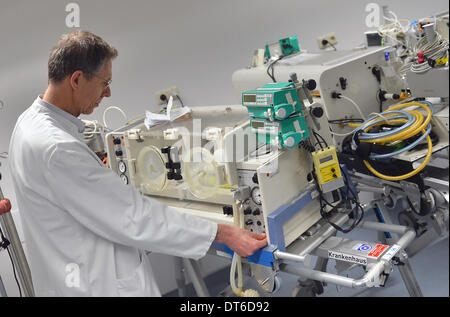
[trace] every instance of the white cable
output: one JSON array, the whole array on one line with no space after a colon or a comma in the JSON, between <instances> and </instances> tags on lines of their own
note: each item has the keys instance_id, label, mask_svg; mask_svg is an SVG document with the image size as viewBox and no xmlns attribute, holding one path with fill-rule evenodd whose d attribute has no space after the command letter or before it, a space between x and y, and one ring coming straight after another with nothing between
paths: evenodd
<instances>
[{"instance_id":1,"label":"white cable","mask_svg":"<svg viewBox=\"0 0 450 317\"><path fill-rule=\"evenodd\" d=\"M83 134L83 136L85 143L88 143L94 139L98 134L102 134L104 132L104 128L96 121L84 120L81 121L85 124L85 131Z\"/></svg>"},{"instance_id":2,"label":"white cable","mask_svg":"<svg viewBox=\"0 0 450 317\"><path fill-rule=\"evenodd\" d=\"M120 108L115 106L111 106L106 109L105 110L103 113L103 122L105 129L109 130L108 129L108 127L106 123L106 113L110 110L115 109L113 110L117 110L121 112L125 119L125 121L128 121L128 119L124 111Z\"/></svg>"},{"instance_id":3,"label":"white cable","mask_svg":"<svg viewBox=\"0 0 450 317\"><path fill-rule=\"evenodd\" d=\"M333 130L332 132L330 128L330 134L337 136L345 137L346 136L353 134L356 130L358 128L356 128L350 132L341 134L333 132Z\"/></svg>"},{"instance_id":4,"label":"white cable","mask_svg":"<svg viewBox=\"0 0 450 317\"><path fill-rule=\"evenodd\" d=\"M428 42L428 38L426 36L419 40L416 44L414 49L415 55L422 50L425 57L435 60L441 58L447 57L447 52L449 45L448 41L444 40L439 33L436 33L434 41L431 43ZM416 73L421 73L429 70L431 67L426 61L420 64L414 61L411 66L410 70Z\"/></svg>"},{"instance_id":5,"label":"white cable","mask_svg":"<svg viewBox=\"0 0 450 317\"><path fill-rule=\"evenodd\" d=\"M389 120L384 116L379 113L373 112L369 114L369 117L373 115L381 117L387 124L390 124Z\"/></svg>"},{"instance_id":6,"label":"white cable","mask_svg":"<svg viewBox=\"0 0 450 317\"><path fill-rule=\"evenodd\" d=\"M341 94L339 98L342 98L350 102L357 110L361 116L362 119L365 120L366 120L366 118L361 110L361 109L353 100L348 97Z\"/></svg>"},{"instance_id":7,"label":"white cable","mask_svg":"<svg viewBox=\"0 0 450 317\"><path fill-rule=\"evenodd\" d=\"M395 37L394 36L396 36L401 33L405 34L409 29L410 25L410 21L406 19L398 19L396 14L394 12L390 11L389 12L393 17L394 18L390 18L383 16L385 20L391 22L383 25L380 25L377 30L379 35L383 38L387 37L394 41L395 42L401 45L405 45L407 50L408 50L408 45L400 41ZM402 25L401 21L406 22L406 24ZM395 35L393 36L391 34L391 33Z\"/></svg>"},{"instance_id":8,"label":"white cable","mask_svg":"<svg viewBox=\"0 0 450 317\"><path fill-rule=\"evenodd\" d=\"M235 252L234 252L231 265L230 274L230 285L233 291L236 295L240 295L242 292L242 268L241 257ZM242 228L243 224L243 214L240 209L234 201L233 205L234 213L233 211L234 221L234 225L239 228ZM236 272L236 268L238 268L238 286L236 286L235 276Z\"/></svg>"},{"instance_id":9,"label":"white cable","mask_svg":"<svg viewBox=\"0 0 450 317\"><path fill-rule=\"evenodd\" d=\"M234 253L232 260L230 272L230 285L233 292L237 294L240 290L237 288L235 280L235 274L237 263L237 255L238 254Z\"/></svg>"},{"instance_id":10,"label":"white cable","mask_svg":"<svg viewBox=\"0 0 450 317\"><path fill-rule=\"evenodd\" d=\"M243 277L241 257L235 252L234 252L231 265L230 272L230 285L233 292L237 295L243 297L259 297L259 293L255 290L251 289L243 290ZM235 201L233 204L234 213L233 211L234 219L234 225L244 230L244 215L242 211L238 207ZM236 267L238 270L238 284L236 287L235 273L236 275ZM237 211L238 215L235 215Z\"/></svg>"},{"instance_id":11,"label":"white cable","mask_svg":"<svg viewBox=\"0 0 450 317\"><path fill-rule=\"evenodd\" d=\"M360 115L363 120L366 120L366 118L362 112L361 108L350 98L341 94L340 94L339 98L342 98L350 102L356 108ZM331 127L330 129L330 133L333 135L343 137L353 134L355 132L357 128L356 128L350 132L346 133L336 133L332 131L331 132Z\"/></svg>"}]
</instances>

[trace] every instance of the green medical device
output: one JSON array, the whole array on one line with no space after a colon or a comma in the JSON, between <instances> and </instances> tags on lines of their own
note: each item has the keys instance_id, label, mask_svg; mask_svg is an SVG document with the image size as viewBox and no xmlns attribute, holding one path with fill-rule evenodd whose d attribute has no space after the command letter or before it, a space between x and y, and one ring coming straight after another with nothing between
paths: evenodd
<instances>
[{"instance_id":1,"label":"green medical device","mask_svg":"<svg viewBox=\"0 0 450 317\"><path fill-rule=\"evenodd\" d=\"M295 53L300 51L297 35L281 39L277 42L271 43L266 45L265 50L265 56L268 60L269 59L274 56L287 56Z\"/></svg>"},{"instance_id":2,"label":"green medical device","mask_svg":"<svg viewBox=\"0 0 450 317\"><path fill-rule=\"evenodd\" d=\"M247 91L242 94L242 105L246 107L249 113L252 132L256 133L259 142L269 144L278 144L280 147L290 149L294 147L303 140L308 138L310 134L302 110L302 104L297 92L296 85L292 82L286 83L270 83L260 88L251 91Z\"/></svg>"}]
</instances>

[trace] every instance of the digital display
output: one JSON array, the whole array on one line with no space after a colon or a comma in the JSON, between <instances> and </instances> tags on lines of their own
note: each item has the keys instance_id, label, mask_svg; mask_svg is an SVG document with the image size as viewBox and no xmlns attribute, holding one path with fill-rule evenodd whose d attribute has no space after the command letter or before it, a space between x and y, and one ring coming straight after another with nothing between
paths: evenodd
<instances>
[{"instance_id":1,"label":"digital display","mask_svg":"<svg viewBox=\"0 0 450 317\"><path fill-rule=\"evenodd\" d=\"M252 121L252 128L256 129L263 128L265 127L265 123L262 121Z\"/></svg>"},{"instance_id":2,"label":"digital display","mask_svg":"<svg viewBox=\"0 0 450 317\"><path fill-rule=\"evenodd\" d=\"M255 103L256 101L256 95L254 94L252 95L244 95L243 97L244 103Z\"/></svg>"},{"instance_id":3,"label":"digital display","mask_svg":"<svg viewBox=\"0 0 450 317\"><path fill-rule=\"evenodd\" d=\"M327 162L333 160L333 156L327 156L327 157L320 159L320 163L322 164Z\"/></svg>"}]
</instances>

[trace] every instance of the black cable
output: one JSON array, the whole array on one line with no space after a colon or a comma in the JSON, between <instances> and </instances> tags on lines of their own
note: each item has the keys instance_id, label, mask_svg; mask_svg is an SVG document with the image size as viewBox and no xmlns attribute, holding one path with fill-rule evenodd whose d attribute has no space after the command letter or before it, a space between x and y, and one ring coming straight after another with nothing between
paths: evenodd
<instances>
[{"instance_id":1,"label":"black cable","mask_svg":"<svg viewBox=\"0 0 450 317\"><path fill-rule=\"evenodd\" d=\"M382 113L383 111L383 102L381 98L379 100L379 113Z\"/></svg>"},{"instance_id":2,"label":"black cable","mask_svg":"<svg viewBox=\"0 0 450 317\"><path fill-rule=\"evenodd\" d=\"M312 129L313 134L321 147L323 150L323 147L321 146L319 141L317 137L321 137L320 138L324 144L326 148L327 146L328 148L328 145L325 139L318 133L313 130Z\"/></svg>"},{"instance_id":3,"label":"black cable","mask_svg":"<svg viewBox=\"0 0 450 317\"><path fill-rule=\"evenodd\" d=\"M22 297L22 293L19 281L18 280L14 263L12 259L12 256L9 249L10 242L3 234L3 232L0 227L1 248L2 247L7 250L12 266L13 270L14 277L19 290L19 294L21 298Z\"/></svg>"},{"instance_id":4,"label":"black cable","mask_svg":"<svg viewBox=\"0 0 450 317\"><path fill-rule=\"evenodd\" d=\"M316 151L315 147L311 142L309 139L305 139L307 140L303 140L299 143L299 147L301 147L307 151L311 153L315 152Z\"/></svg>"},{"instance_id":5,"label":"black cable","mask_svg":"<svg viewBox=\"0 0 450 317\"><path fill-rule=\"evenodd\" d=\"M328 123L331 124L339 124L356 123L363 123L364 121L363 119L355 118L347 118L349 119L345 119L329 120Z\"/></svg>"},{"instance_id":6,"label":"black cable","mask_svg":"<svg viewBox=\"0 0 450 317\"><path fill-rule=\"evenodd\" d=\"M316 140L318 145L319 145L322 150L324 149L324 148L321 143L321 142L318 138L316 134L316 133L313 132L313 134Z\"/></svg>"},{"instance_id":7,"label":"black cable","mask_svg":"<svg viewBox=\"0 0 450 317\"><path fill-rule=\"evenodd\" d=\"M184 105L182 100L179 95L176 95L177 98L180 102L183 109L184 107Z\"/></svg>"},{"instance_id":8,"label":"black cable","mask_svg":"<svg viewBox=\"0 0 450 317\"><path fill-rule=\"evenodd\" d=\"M15 280L19 290L19 296L23 298L22 293L19 281L18 280L16 273L16 271L12 258L9 248L6 249L10 258L13 269L13 273L14 277Z\"/></svg>"},{"instance_id":9,"label":"black cable","mask_svg":"<svg viewBox=\"0 0 450 317\"><path fill-rule=\"evenodd\" d=\"M344 178L344 182L346 185L346 194L345 194L347 203L349 201L357 205L351 213L353 214L355 209L360 209L361 211L360 216L354 215L354 219L355 219L350 227L345 229L334 223L329 219L333 211L334 211L344 203L342 200L338 205L334 206L326 200L321 190L316 177L314 170L312 173L318 189L319 193L320 214L324 220L337 230L344 233L347 233L353 230L360 223L364 216L364 209L355 198L357 195L350 188L349 181L348 183L347 175L343 172ZM324 203L332 208L329 212L325 212L324 207ZM349 194L350 190L353 197L354 198L350 198Z\"/></svg>"},{"instance_id":10,"label":"black cable","mask_svg":"<svg viewBox=\"0 0 450 317\"><path fill-rule=\"evenodd\" d=\"M277 82L274 75L274 65L279 61L285 57L286 56L282 55L281 56L270 64L267 69L267 73L268 75L272 80L275 84ZM270 70L272 70L272 73L270 73Z\"/></svg>"}]
</instances>

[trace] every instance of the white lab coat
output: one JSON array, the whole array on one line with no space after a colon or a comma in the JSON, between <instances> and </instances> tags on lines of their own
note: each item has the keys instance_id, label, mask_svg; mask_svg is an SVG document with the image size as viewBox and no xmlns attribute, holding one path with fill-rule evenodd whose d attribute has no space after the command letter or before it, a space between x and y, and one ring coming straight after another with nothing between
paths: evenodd
<instances>
[{"instance_id":1,"label":"white lab coat","mask_svg":"<svg viewBox=\"0 0 450 317\"><path fill-rule=\"evenodd\" d=\"M96 155L83 143L80 125L76 118L51 105L47 104L39 98L19 118L12 135L9 153L10 166L27 246L27 257L30 265L36 296L161 296L148 260L143 250L153 251L188 258L199 259L205 255L217 233L217 224L192 216L176 212L168 207L140 194L134 187L125 185L117 175L103 165Z\"/></svg>"}]
</instances>

